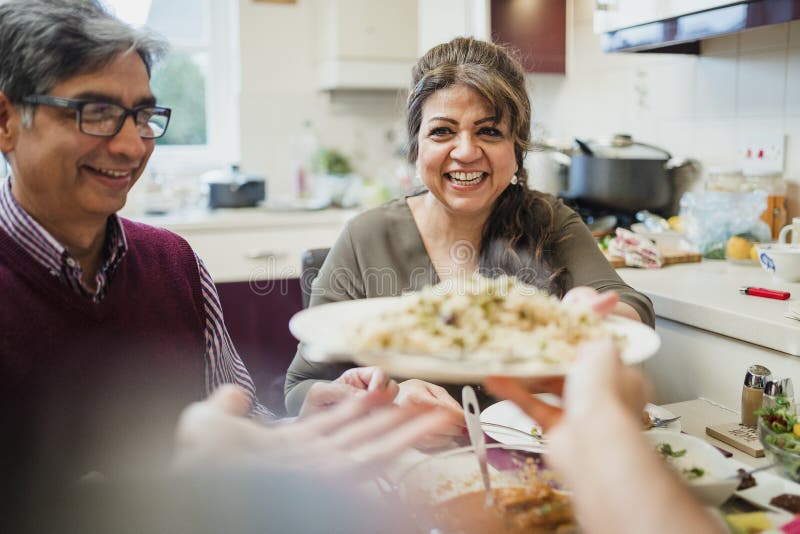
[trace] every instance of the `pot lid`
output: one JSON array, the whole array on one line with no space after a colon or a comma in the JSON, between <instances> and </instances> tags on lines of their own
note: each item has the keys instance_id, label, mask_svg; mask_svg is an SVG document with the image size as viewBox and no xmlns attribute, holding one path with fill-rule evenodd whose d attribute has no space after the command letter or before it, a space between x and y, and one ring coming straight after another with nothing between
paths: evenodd
<instances>
[{"instance_id":1,"label":"pot lid","mask_svg":"<svg viewBox=\"0 0 800 534\"><path fill-rule=\"evenodd\" d=\"M203 183L209 184L212 183L235 184L242 184L249 181L264 181L264 177L255 175L248 175L241 172L239 165L233 164L229 168L221 169L216 169L208 171L202 174L201 178Z\"/></svg>"},{"instance_id":2,"label":"pot lid","mask_svg":"<svg viewBox=\"0 0 800 534\"><path fill-rule=\"evenodd\" d=\"M636 141L629 134L615 134L611 139L596 141L584 141L592 151L595 157L618 159L642 159L665 160L671 159L670 153L664 149L653 145Z\"/></svg>"}]
</instances>

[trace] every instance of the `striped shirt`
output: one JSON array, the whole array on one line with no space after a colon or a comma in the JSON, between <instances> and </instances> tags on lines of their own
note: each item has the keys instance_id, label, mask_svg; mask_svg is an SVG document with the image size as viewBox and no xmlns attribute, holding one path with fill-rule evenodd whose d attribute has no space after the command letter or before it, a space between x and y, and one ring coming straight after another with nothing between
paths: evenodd
<instances>
[{"instance_id":1,"label":"striped shirt","mask_svg":"<svg viewBox=\"0 0 800 534\"><path fill-rule=\"evenodd\" d=\"M116 214L109 216L103 250L103 262L94 279L96 290L83 282L83 272L77 260L48 232L23 209L12 195L10 178L0 182L0 227L34 259L76 292L97 303L103 299L116 269L128 250L128 245L121 222ZM205 395L209 394L222 383L233 383L239 385L249 393L254 402L252 412L260 416L272 417L271 412L256 400L254 383L234 346L224 323L222 310L214 283L202 260L195 255L199 271L206 322L205 326L204 385Z\"/></svg>"}]
</instances>

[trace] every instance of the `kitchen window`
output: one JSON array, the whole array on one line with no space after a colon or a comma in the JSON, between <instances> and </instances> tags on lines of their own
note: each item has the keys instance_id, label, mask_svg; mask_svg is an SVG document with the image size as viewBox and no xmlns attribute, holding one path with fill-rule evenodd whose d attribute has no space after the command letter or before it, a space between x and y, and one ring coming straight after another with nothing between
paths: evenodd
<instances>
[{"instance_id":1,"label":"kitchen window","mask_svg":"<svg viewBox=\"0 0 800 534\"><path fill-rule=\"evenodd\" d=\"M170 44L170 51L153 69L151 84L159 104L171 107L173 111L168 133L156 142L157 147L151 159L151 167L159 171L183 171L202 170L238 160L238 109L236 96L239 92L238 51L238 3L234 0L104 0L105 5L120 18L133 25L145 25L166 38Z\"/></svg>"}]
</instances>

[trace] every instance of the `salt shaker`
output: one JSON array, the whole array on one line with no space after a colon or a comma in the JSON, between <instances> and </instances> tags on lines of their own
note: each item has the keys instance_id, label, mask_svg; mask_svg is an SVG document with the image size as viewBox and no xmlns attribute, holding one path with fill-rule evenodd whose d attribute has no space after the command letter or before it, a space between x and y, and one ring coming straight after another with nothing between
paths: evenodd
<instances>
[{"instance_id":1,"label":"salt shaker","mask_svg":"<svg viewBox=\"0 0 800 534\"><path fill-rule=\"evenodd\" d=\"M794 406L794 390L791 378L776 378L774 379L768 379L765 385L762 403L762 407L774 407L776 397L782 395L789 402L791 406Z\"/></svg>"},{"instance_id":2,"label":"salt shaker","mask_svg":"<svg viewBox=\"0 0 800 534\"><path fill-rule=\"evenodd\" d=\"M757 417L754 412L762 407L762 400L764 393L764 389L767 383L771 378L771 373L769 369L761 365L751 365L747 371L744 380L744 385L742 390L741 413L741 424L746 426L755 427L757 423Z\"/></svg>"}]
</instances>

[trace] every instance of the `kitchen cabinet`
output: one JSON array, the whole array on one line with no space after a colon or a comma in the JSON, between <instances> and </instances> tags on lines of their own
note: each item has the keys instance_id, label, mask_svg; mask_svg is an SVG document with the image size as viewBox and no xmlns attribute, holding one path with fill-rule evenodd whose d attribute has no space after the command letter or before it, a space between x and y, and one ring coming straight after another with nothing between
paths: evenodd
<instances>
[{"instance_id":1,"label":"kitchen cabinet","mask_svg":"<svg viewBox=\"0 0 800 534\"><path fill-rule=\"evenodd\" d=\"M566 57L566 3L562 0L529 0L522 2L514 0L491 0L491 33L493 41L510 45L520 51L524 68L528 72L551 73L565 73Z\"/></svg>"},{"instance_id":2,"label":"kitchen cabinet","mask_svg":"<svg viewBox=\"0 0 800 534\"><path fill-rule=\"evenodd\" d=\"M603 34L602 46L605 52L647 52L700 54L700 41L718 36L742 31L760 26L783 23L800 19L800 0L752 0L748 1L704 0L596 0L594 18L594 32Z\"/></svg>"},{"instance_id":3,"label":"kitchen cabinet","mask_svg":"<svg viewBox=\"0 0 800 534\"><path fill-rule=\"evenodd\" d=\"M216 284L227 328L233 342L255 382L260 401L276 413L283 414L283 384L285 372L295 353L297 342L288 330L289 318L303 308L299 281L301 252L306 249L332 246L348 219L357 213L351 210L326 210L315 212L270 213L254 207L247 209L205 211L161 217L138 218L141 222L166 228L184 237L205 264Z\"/></svg>"},{"instance_id":4,"label":"kitchen cabinet","mask_svg":"<svg viewBox=\"0 0 800 534\"><path fill-rule=\"evenodd\" d=\"M744 3L741 1L719 0L598 0L595 2L594 25L595 33L602 33L635 26L730 5Z\"/></svg>"},{"instance_id":5,"label":"kitchen cabinet","mask_svg":"<svg viewBox=\"0 0 800 534\"><path fill-rule=\"evenodd\" d=\"M317 23L319 84L321 89L396 89L407 88L410 83L410 70L417 58L417 0L317 0L315 4Z\"/></svg>"},{"instance_id":6,"label":"kitchen cabinet","mask_svg":"<svg viewBox=\"0 0 800 534\"><path fill-rule=\"evenodd\" d=\"M490 0L418 0L418 52L421 56L435 45L447 42L458 36L471 36L479 39L490 40L491 30L489 21L490 11Z\"/></svg>"}]
</instances>

